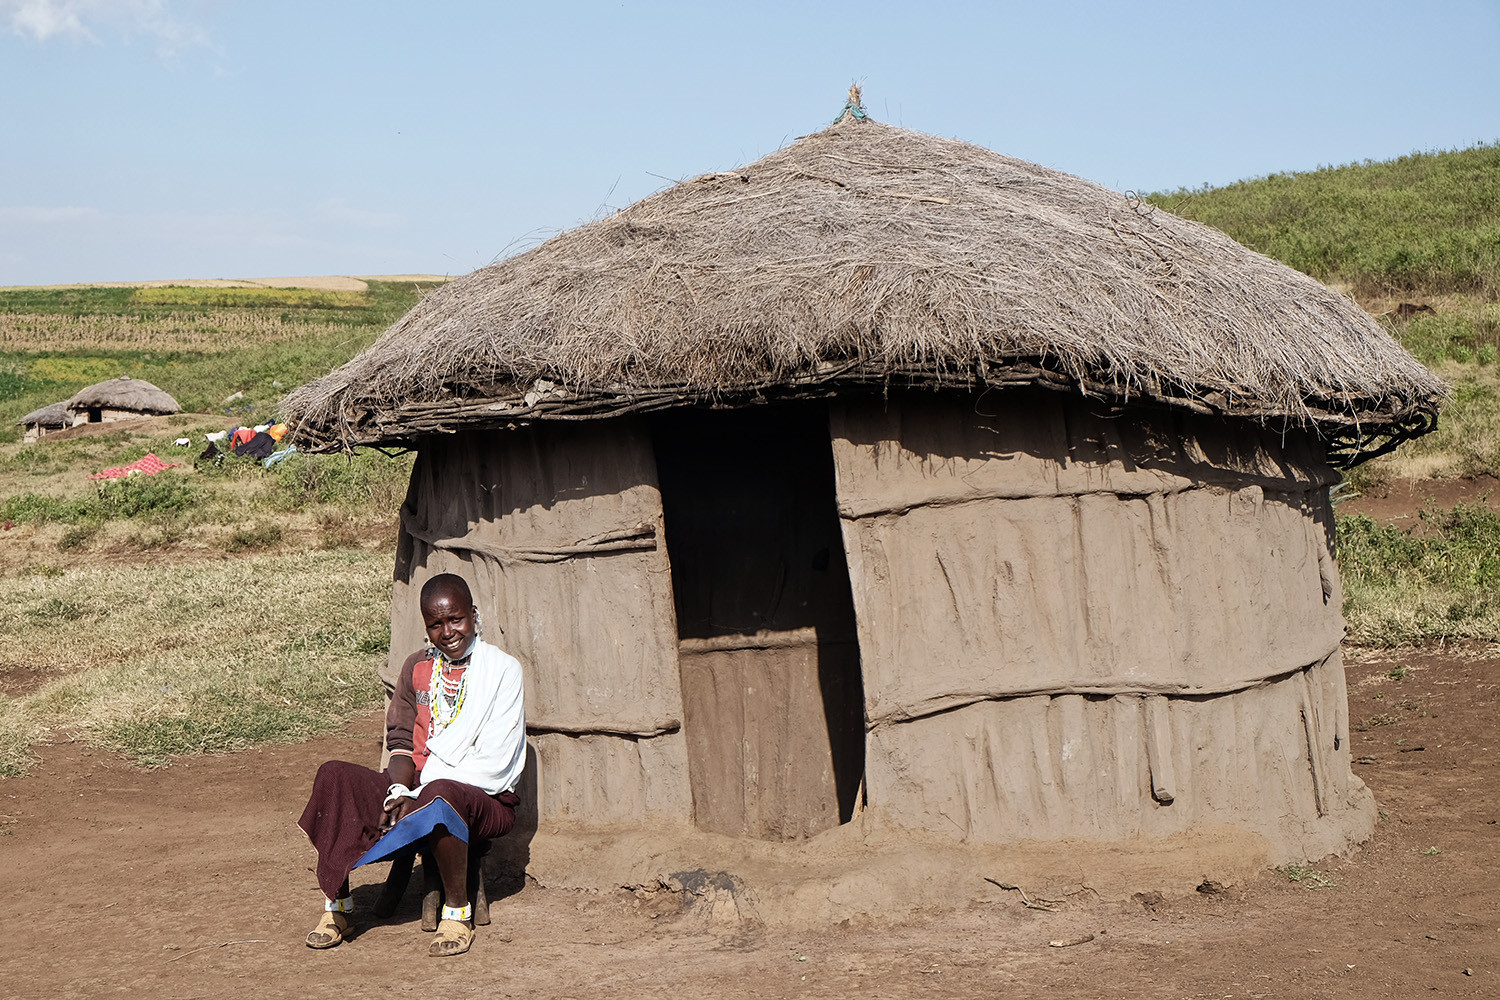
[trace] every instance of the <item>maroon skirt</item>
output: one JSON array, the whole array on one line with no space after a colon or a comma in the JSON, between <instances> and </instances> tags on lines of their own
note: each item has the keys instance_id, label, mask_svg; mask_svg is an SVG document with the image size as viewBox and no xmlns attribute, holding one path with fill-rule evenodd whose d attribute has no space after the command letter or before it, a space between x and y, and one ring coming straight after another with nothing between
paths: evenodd
<instances>
[{"instance_id":1,"label":"maroon skirt","mask_svg":"<svg viewBox=\"0 0 1500 1000\"><path fill-rule=\"evenodd\" d=\"M385 816L382 806L392 779L389 774L344 761L327 761L318 770L307 806L298 823L318 853L317 879L326 897L336 899L355 862L380 839ZM514 809L520 798L510 791L490 796L477 787L448 779L440 779L418 787L417 807L441 797L466 822L468 840L503 837L514 825Z\"/></svg>"}]
</instances>

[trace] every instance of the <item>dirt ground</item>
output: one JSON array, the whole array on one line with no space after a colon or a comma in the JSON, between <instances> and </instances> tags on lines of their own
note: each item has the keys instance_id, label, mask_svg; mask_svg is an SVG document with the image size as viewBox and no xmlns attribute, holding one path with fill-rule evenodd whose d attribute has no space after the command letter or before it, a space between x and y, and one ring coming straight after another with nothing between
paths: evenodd
<instances>
[{"instance_id":1,"label":"dirt ground","mask_svg":"<svg viewBox=\"0 0 1500 1000\"><path fill-rule=\"evenodd\" d=\"M1406 528L1417 527L1420 523L1419 512L1424 508L1443 510L1459 504L1481 504L1500 511L1500 478L1491 474L1455 479L1396 479L1374 485L1361 494L1342 501L1338 508L1340 515L1363 514L1376 520Z\"/></svg>"},{"instance_id":2,"label":"dirt ground","mask_svg":"<svg viewBox=\"0 0 1500 1000\"><path fill-rule=\"evenodd\" d=\"M379 740L376 717L359 718L342 733L294 746L182 762L148 773L76 742L43 748L43 763L31 776L0 782L0 868L7 878L0 928L0 995L15 997L146 995L158 998L303 996L337 984L356 997L380 991L431 996L580 997L584 995L762 997L822 996L1279 998L1457 996L1500 997L1500 731L1500 645L1456 649L1382 654L1354 651L1349 668L1355 771L1373 788L1383 814L1373 839L1347 859L1330 858L1291 873L1269 870L1219 891L1107 901L1076 893L1047 910L1027 908L1017 893L981 894L955 884L951 906L896 923L861 917L792 929L713 923L673 893L583 892L491 881L495 918L467 957L431 961L416 921L416 892L388 923L365 918L357 937L327 953L301 944L320 907L308 847L295 826L315 764L330 757L368 760ZM368 904L374 889L356 880L356 900Z\"/></svg>"}]
</instances>

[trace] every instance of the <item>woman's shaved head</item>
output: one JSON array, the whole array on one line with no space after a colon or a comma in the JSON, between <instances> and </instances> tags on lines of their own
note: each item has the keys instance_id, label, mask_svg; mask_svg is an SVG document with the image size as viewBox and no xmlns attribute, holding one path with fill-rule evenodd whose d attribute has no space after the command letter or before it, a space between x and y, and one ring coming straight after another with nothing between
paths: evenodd
<instances>
[{"instance_id":1,"label":"woman's shaved head","mask_svg":"<svg viewBox=\"0 0 1500 1000\"><path fill-rule=\"evenodd\" d=\"M423 586L420 593L420 604L425 607L441 596L447 597L460 606L469 607L474 604L469 586L463 578L455 574L445 573L430 578Z\"/></svg>"}]
</instances>

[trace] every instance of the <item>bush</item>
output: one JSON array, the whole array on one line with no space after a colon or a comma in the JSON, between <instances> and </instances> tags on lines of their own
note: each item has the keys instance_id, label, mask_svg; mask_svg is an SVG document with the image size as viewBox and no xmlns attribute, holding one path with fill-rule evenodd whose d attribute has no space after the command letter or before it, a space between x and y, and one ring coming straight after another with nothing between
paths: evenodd
<instances>
[{"instance_id":1,"label":"bush","mask_svg":"<svg viewBox=\"0 0 1500 1000\"><path fill-rule=\"evenodd\" d=\"M101 481L94 493L70 499L57 498L29 492L6 498L0 505L0 518L18 523L41 523L54 522L77 525L100 522L106 520L139 518L146 516L176 516L191 510L199 500L199 492L191 483L180 477L167 474L133 476L122 479Z\"/></svg>"},{"instance_id":2,"label":"bush","mask_svg":"<svg viewBox=\"0 0 1500 1000\"><path fill-rule=\"evenodd\" d=\"M154 476L139 475L117 480L103 480L98 491L94 514L105 519L126 519L155 514L181 514L191 509L198 500L198 492L189 482L179 476L158 474Z\"/></svg>"},{"instance_id":3,"label":"bush","mask_svg":"<svg viewBox=\"0 0 1500 1000\"><path fill-rule=\"evenodd\" d=\"M1413 154L1390 161L1358 163L1301 173L1273 175L1216 188L1185 189L1146 196L1155 205L1218 228L1242 243L1323 281L1345 281L1361 294L1464 291L1493 292L1500 287L1500 225L1495 206L1500 203L1500 144L1481 144L1465 150Z\"/></svg>"},{"instance_id":4,"label":"bush","mask_svg":"<svg viewBox=\"0 0 1500 1000\"><path fill-rule=\"evenodd\" d=\"M230 552L239 552L269 548L280 542L283 536L283 529L278 523L261 521L249 527L239 528L232 532L225 545L226 550Z\"/></svg>"},{"instance_id":5,"label":"bush","mask_svg":"<svg viewBox=\"0 0 1500 1000\"><path fill-rule=\"evenodd\" d=\"M1423 510L1417 529L1402 530L1359 514L1338 519L1337 555L1345 588L1345 612L1353 641L1381 645L1394 645L1461 638L1500 638L1500 514L1482 504L1460 504L1449 510Z\"/></svg>"},{"instance_id":6,"label":"bush","mask_svg":"<svg viewBox=\"0 0 1500 1000\"><path fill-rule=\"evenodd\" d=\"M404 500L413 460L410 456L390 457L366 448L350 457L305 455L297 454L275 466L277 503L291 509L302 509L315 503L362 510L372 507L385 511L395 511Z\"/></svg>"}]
</instances>

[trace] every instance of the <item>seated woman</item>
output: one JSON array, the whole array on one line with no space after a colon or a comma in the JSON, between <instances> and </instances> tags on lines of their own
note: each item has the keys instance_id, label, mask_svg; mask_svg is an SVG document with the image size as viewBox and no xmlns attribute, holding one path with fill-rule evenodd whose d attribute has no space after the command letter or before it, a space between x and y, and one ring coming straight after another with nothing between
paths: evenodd
<instances>
[{"instance_id":1,"label":"seated woman","mask_svg":"<svg viewBox=\"0 0 1500 1000\"><path fill-rule=\"evenodd\" d=\"M330 948L340 943L353 924L348 875L362 855L397 823L411 815L413 824L444 817L425 839L441 875L445 905L429 955L442 957L467 952L473 939L472 905L467 892L468 838L495 839L511 829L518 798L514 791L526 761L522 671L517 660L479 638L477 614L468 585L457 575L445 574L431 578L420 591L420 606L429 646L405 660L387 715L388 767L384 773L347 762L329 761L320 767L300 825L318 852L317 877L326 897L324 917L306 939L311 948ZM412 815L440 800L454 811L467 830L449 830L453 816L438 806L422 817Z\"/></svg>"}]
</instances>

